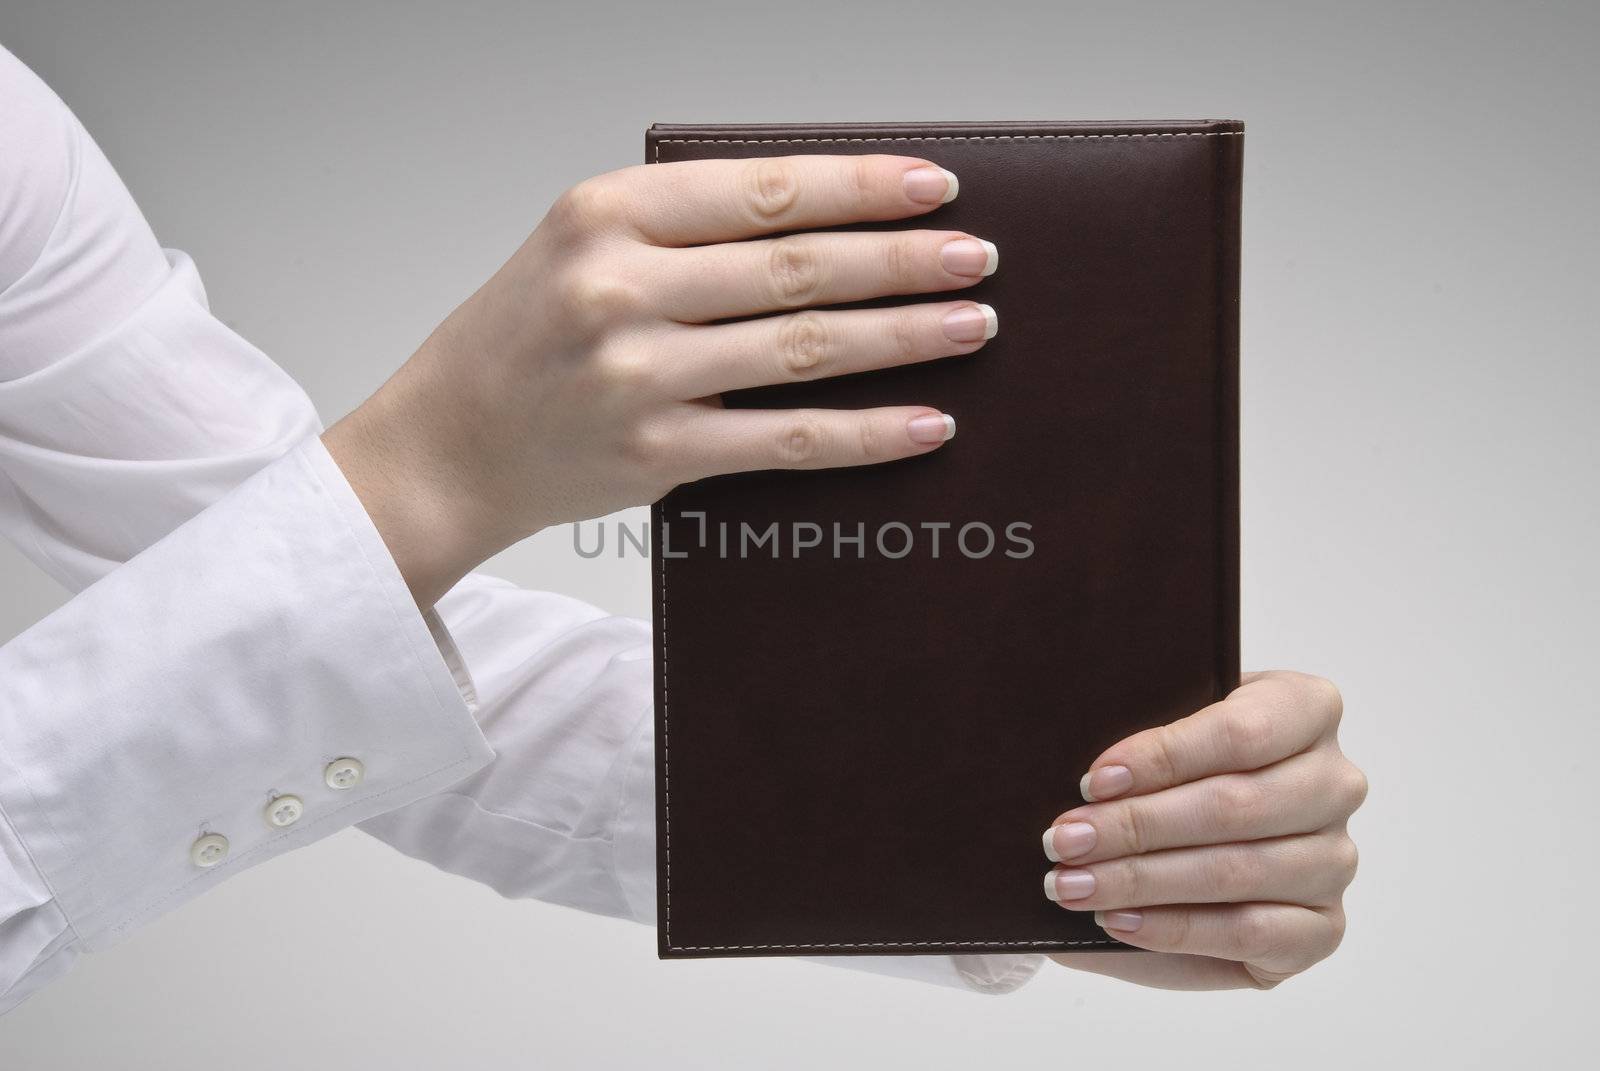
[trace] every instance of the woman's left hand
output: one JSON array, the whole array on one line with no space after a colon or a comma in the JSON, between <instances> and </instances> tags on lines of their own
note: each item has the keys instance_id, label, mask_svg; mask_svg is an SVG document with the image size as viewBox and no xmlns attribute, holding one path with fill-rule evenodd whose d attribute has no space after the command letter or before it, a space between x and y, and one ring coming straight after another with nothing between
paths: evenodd
<instances>
[{"instance_id":1,"label":"woman's left hand","mask_svg":"<svg viewBox=\"0 0 1600 1071\"><path fill-rule=\"evenodd\" d=\"M1305 674L1275 671L1248 675L1228 698L1176 722L1136 734L1110 748L1093 763L1081 786L1086 803L1059 816L1044 837L1046 854L1060 863L1045 879L1046 892L1066 910L1091 911L1110 935L1146 954L1064 953L1051 957L1064 966L1171 989L1269 988L1332 954L1346 930L1342 896L1357 870L1357 852L1346 822L1366 797L1367 779L1342 753L1336 740L1343 702L1330 682Z\"/></svg>"}]
</instances>

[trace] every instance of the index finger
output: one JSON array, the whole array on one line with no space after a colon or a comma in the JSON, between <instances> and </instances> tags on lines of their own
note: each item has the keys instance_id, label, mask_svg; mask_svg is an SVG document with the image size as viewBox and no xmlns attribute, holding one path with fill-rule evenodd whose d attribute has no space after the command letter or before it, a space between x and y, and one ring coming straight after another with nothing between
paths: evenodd
<instances>
[{"instance_id":1,"label":"index finger","mask_svg":"<svg viewBox=\"0 0 1600 1071\"><path fill-rule=\"evenodd\" d=\"M1247 675L1243 684L1224 699L1178 721L1139 732L1115 744L1095 760L1080 782L1081 795L1089 801L1153 792L1218 774L1253 771L1307 750L1336 728L1343 706L1337 689L1325 679L1300 673L1270 672Z\"/></svg>"},{"instance_id":2,"label":"index finger","mask_svg":"<svg viewBox=\"0 0 1600 1071\"><path fill-rule=\"evenodd\" d=\"M885 155L805 155L738 160L724 159L675 162L630 168L611 176L629 184L621 203L628 223L645 239L662 246L683 246L733 241L761 235L853 223L898 220L923 214L954 198L959 187L955 175L923 159Z\"/></svg>"}]
</instances>

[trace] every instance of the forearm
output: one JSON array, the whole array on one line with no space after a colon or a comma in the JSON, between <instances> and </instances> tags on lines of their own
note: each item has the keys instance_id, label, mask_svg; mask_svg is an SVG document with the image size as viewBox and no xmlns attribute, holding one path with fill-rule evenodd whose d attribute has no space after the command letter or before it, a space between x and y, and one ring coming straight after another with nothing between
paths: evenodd
<instances>
[{"instance_id":1,"label":"forearm","mask_svg":"<svg viewBox=\"0 0 1600 1071\"><path fill-rule=\"evenodd\" d=\"M322 434L323 442L354 489L420 608L431 607L475 566L507 545L489 535L490 527L476 520L449 464L449 447L435 442L396 398L406 389L392 383Z\"/></svg>"}]
</instances>

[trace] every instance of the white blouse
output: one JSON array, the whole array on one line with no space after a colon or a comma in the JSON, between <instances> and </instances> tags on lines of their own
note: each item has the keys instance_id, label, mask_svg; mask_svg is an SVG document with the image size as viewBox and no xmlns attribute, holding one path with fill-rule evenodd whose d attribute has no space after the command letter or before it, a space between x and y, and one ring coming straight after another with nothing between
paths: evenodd
<instances>
[{"instance_id":1,"label":"white blouse","mask_svg":"<svg viewBox=\"0 0 1600 1071\"><path fill-rule=\"evenodd\" d=\"M354 824L408 854L515 896L653 923L656 902L649 625L561 597L473 574L426 614L418 612L378 533L319 439L319 419L304 392L268 358L213 317L193 262L160 246L111 166L66 106L17 59L0 48L0 531L77 596L0 649L0 1012L9 1009L68 968L81 951L105 947L244 868ZM1037 971L1041 956L839 958L830 962L992 992L1014 989Z\"/></svg>"}]
</instances>

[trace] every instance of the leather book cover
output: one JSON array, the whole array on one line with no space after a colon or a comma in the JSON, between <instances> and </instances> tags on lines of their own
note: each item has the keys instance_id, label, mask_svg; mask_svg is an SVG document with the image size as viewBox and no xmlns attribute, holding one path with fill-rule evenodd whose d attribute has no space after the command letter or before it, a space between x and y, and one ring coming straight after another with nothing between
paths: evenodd
<instances>
[{"instance_id":1,"label":"leather book cover","mask_svg":"<svg viewBox=\"0 0 1600 1071\"><path fill-rule=\"evenodd\" d=\"M997 309L999 334L974 355L731 394L726 406L851 408L924 403L955 416L957 436L929 455L876 467L720 476L675 490L653 509L660 956L1021 952L1121 948L1084 912L1065 911L1042 895L1041 833L1056 815L1080 802L1078 780L1101 750L1134 731L1181 717L1223 696L1238 683L1238 296L1242 123L1197 121L651 127L647 162L814 153L895 153L928 159L960 177L960 196L924 217L868 227L954 228L997 243L999 270L968 290L873 303L973 298Z\"/></svg>"}]
</instances>

